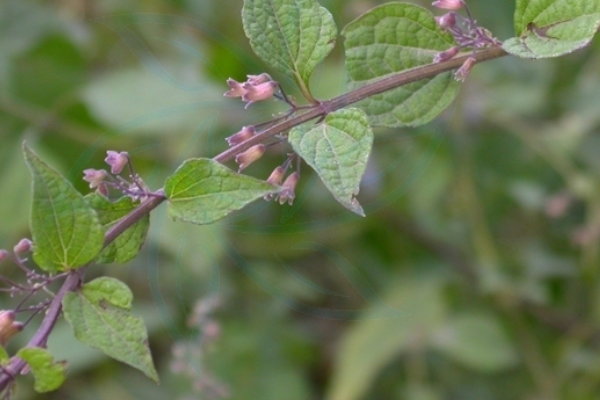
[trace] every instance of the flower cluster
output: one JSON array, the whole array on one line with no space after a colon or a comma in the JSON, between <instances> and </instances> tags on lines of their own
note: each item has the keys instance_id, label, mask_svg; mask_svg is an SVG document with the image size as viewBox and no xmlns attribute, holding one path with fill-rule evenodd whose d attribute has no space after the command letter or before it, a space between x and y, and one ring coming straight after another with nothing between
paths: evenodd
<instances>
[{"instance_id":1,"label":"flower cluster","mask_svg":"<svg viewBox=\"0 0 600 400\"><path fill-rule=\"evenodd\" d=\"M148 196L149 190L137 174L134 173L128 152L118 152L109 150L105 159L106 164L110 167L110 175L105 169L86 169L83 171L84 175L83 180L89 183L90 188L96 188L97 192L104 196L108 196L110 187L118 190L127 196L131 197L134 200L143 200ZM119 176L127 164L130 171L130 182Z\"/></svg>"},{"instance_id":2,"label":"flower cluster","mask_svg":"<svg viewBox=\"0 0 600 400\"><path fill-rule=\"evenodd\" d=\"M230 78L226 81L230 88L223 96L234 98L237 97L241 97L242 101L248 102L245 107L246 108L255 102L269 99L276 93L279 88L279 84L275 81L273 81L269 74L265 73L257 75L247 75L248 79L244 82L238 82Z\"/></svg>"},{"instance_id":3,"label":"flower cluster","mask_svg":"<svg viewBox=\"0 0 600 400\"><path fill-rule=\"evenodd\" d=\"M440 28L452 34L455 40L458 45L437 54L432 62L437 63L447 61L451 59L457 55L461 49L469 48L473 50L473 56L477 49L486 47L497 46L502 43L492 36L491 32L483 28L478 26L476 21L471 16L468 8L464 0L439 0L432 3L434 7L451 11L444 15L436 18L437 23ZM455 79L461 81L465 80L476 62L476 58L471 55L455 73ZM463 8L467 14L466 18L454 12Z\"/></svg>"}]
</instances>

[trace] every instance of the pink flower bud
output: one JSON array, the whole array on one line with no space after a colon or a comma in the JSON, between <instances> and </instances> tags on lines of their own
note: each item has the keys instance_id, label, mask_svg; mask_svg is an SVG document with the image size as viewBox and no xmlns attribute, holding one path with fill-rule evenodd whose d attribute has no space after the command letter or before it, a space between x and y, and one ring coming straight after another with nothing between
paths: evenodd
<instances>
[{"instance_id":1,"label":"pink flower bud","mask_svg":"<svg viewBox=\"0 0 600 400\"><path fill-rule=\"evenodd\" d=\"M458 10L464 7L466 3L462 0L439 0L433 2L432 5L433 6L437 8L451 10Z\"/></svg>"},{"instance_id":2,"label":"pink flower bud","mask_svg":"<svg viewBox=\"0 0 600 400\"><path fill-rule=\"evenodd\" d=\"M248 102L245 108L249 106L254 102L266 100L272 97L278 87L278 83L273 81L268 81L257 85L253 85L249 83L245 83L243 87L247 92L242 96L242 100Z\"/></svg>"},{"instance_id":3,"label":"pink flower bud","mask_svg":"<svg viewBox=\"0 0 600 400\"><path fill-rule=\"evenodd\" d=\"M13 248L14 253L18 254L30 251L32 246L32 241L26 238L19 240L19 242Z\"/></svg>"},{"instance_id":4,"label":"pink flower bud","mask_svg":"<svg viewBox=\"0 0 600 400\"><path fill-rule=\"evenodd\" d=\"M129 157L128 152L118 152L111 150L107 151L107 156L104 161L111 167L111 174L119 174L122 170L124 166L128 163Z\"/></svg>"},{"instance_id":5,"label":"pink flower bud","mask_svg":"<svg viewBox=\"0 0 600 400\"><path fill-rule=\"evenodd\" d=\"M0 331L8 327L13 323L15 319L15 315L14 311L8 310L1 310L0 313Z\"/></svg>"},{"instance_id":6,"label":"pink flower bud","mask_svg":"<svg viewBox=\"0 0 600 400\"><path fill-rule=\"evenodd\" d=\"M14 321L8 326L0 328L0 344L3 346L14 336L18 333L23 330L24 326L21 322Z\"/></svg>"},{"instance_id":7,"label":"pink flower bud","mask_svg":"<svg viewBox=\"0 0 600 400\"><path fill-rule=\"evenodd\" d=\"M243 85L245 84L236 81L230 78L228 80L227 78L227 83L230 88L230 90L225 93L224 94L225 97L241 97L246 93L246 89L244 89Z\"/></svg>"},{"instance_id":8,"label":"pink flower bud","mask_svg":"<svg viewBox=\"0 0 600 400\"><path fill-rule=\"evenodd\" d=\"M230 146L234 146L243 142L254 136L255 130L253 126L244 126L240 131L226 138L226 140Z\"/></svg>"},{"instance_id":9,"label":"pink flower bud","mask_svg":"<svg viewBox=\"0 0 600 400\"><path fill-rule=\"evenodd\" d=\"M278 167L273 170L273 171L267 179L266 182L274 186L278 186L282 184L281 183L285 174L286 170L283 166L278 166ZM268 201L272 200L275 195L273 194L269 194L265 196L264 195L264 200Z\"/></svg>"},{"instance_id":10,"label":"pink flower bud","mask_svg":"<svg viewBox=\"0 0 600 400\"><path fill-rule=\"evenodd\" d=\"M433 63L438 63L443 62L449 60L458 54L460 48L456 47L452 47L452 48L437 54L434 58Z\"/></svg>"},{"instance_id":11,"label":"pink flower bud","mask_svg":"<svg viewBox=\"0 0 600 400\"><path fill-rule=\"evenodd\" d=\"M275 168L266 181L268 183L275 186L281 185L282 180L286 170L283 166L277 166L279 167Z\"/></svg>"},{"instance_id":12,"label":"pink flower bud","mask_svg":"<svg viewBox=\"0 0 600 400\"><path fill-rule=\"evenodd\" d=\"M8 251L4 249L0 249L0 263L6 258L7 258L9 254Z\"/></svg>"},{"instance_id":13,"label":"pink flower bud","mask_svg":"<svg viewBox=\"0 0 600 400\"><path fill-rule=\"evenodd\" d=\"M456 14L453 12L451 12L439 17L435 17L437 23L440 28L445 30L453 28L456 26Z\"/></svg>"},{"instance_id":14,"label":"pink flower bud","mask_svg":"<svg viewBox=\"0 0 600 400\"><path fill-rule=\"evenodd\" d=\"M278 198L280 204L289 203L287 204L292 205L295 198L295 188L300 178L300 174L298 172L294 172L288 176L282 185L283 189L279 194Z\"/></svg>"},{"instance_id":15,"label":"pink flower bud","mask_svg":"<svg viewBox=\"0 0 600 400\"><path fill-rule=\"evenodd\" d=\"M103 182L107 175L107 173L105 170L87 169L83 171L84 175L84 176L83 180L88 182L90 183L89 187L94 188L98 186L99 184Z\"/></svg>"},{"instance_id":16,"label":"pink flower bud","mask_svg":"<svg viewBox=\"0 0 600 400\"><path fill-rule=\"evenodd\" d=\"M254 86L270 81L272 81L272 79L270 75L266 73L261 73L263 74L255 75L247 75L248 81L247 79L247 83Z\"/></svg>"},{"instance_id":17,"label":"pink flower bud","mask_svg":"<svg viewBox=\"0 0 600 400\"><path fill-rule=\"evenodd\" d=\"M245 151L237 155L235 158L236 163L238 163L239 167L238 172L240 172L246 168L251 164L257 160L262 157L266 150L266 146L262 144L258 144L251 147Z\"/></svg>"},{"instance_id":18,"label":"pink flower bud","mask_svg":"<svg viewBox=\"0 0 600 400\"><path fill-rule=\"evenodd\" d=\"M463 64L455 73L454 76L455 80L463 82L468 76L472 68L475 64L477 60L473 57L469 57Z\"/></svg>"}]
</instances>

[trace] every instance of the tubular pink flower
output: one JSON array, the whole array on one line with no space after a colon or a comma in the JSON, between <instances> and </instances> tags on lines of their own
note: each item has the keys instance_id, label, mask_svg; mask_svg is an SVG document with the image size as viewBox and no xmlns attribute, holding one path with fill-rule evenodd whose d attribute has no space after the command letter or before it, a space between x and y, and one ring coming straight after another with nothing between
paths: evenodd
<instances>
[{"instance_id":1,"label":"tubular pink flower","mask_svg":"<svg viewBox=\"0 0 600 400\"><path fill-rule=\"evenodd\" d=\"M84 175L84 176L83 180L88 182L90 183L89 187L94 188L98 186L99 184L103 182L107 175L107 173L105 170L87 169L83 171Z\"/></svg>"},{"instance_id":2,"label":"tubular pink flower","mask_svg":"<svg viewBox=\"0 0 600 400\"><path fill-rule=\"evenodd\" d=\"M455 72L454 77L457 81L465 81L468 76L472 68L475 64L477 60L473 57L469 57L457 71Z\"/></svg>"},{"instance_id":3,"label":"tubular pink flower","mask_svg":"<svg viewBox=\"0 0 600 400\"><path fill-rule=\"evenodd\" d=\"M445 30L450 29L456 26L456 14L453 12L451 12L439 17L435 17L435 19L437 23L440 28Z\"/></svg>"},{"instance_id":4,"label":"tubular pink flower","mask_svg":"<svg viewBox=\"0 0 600 400\"><path fill-rule=\"evenodd\" d=\"M433 2L432 5L433 6L437 8L451 10L458 10L464 7L466 3L462 0L439 0Z\"/></svg>"},{"instance_id":5,"label":"tubular pink flower","mask_svg":"<svg viewBox=\"0 0 600 400\"><path fill-rule=\"evenodd\" d=\"M0 263L6 258L8 257L8 251L4 249L0 249Z\"/></svg>"},{"instance_id":6,"label":"tubular pink flower","mask_svg":"<svg viewBox=\"0 0 600 400\"><path fill-rule=\"evenodd\" d=\"M107 152L107 156L104 161L111 167L111 174L119 174L128 162L129 156L127 152L118 152L110 150Z\"/></svg>"},{"instance_id":7,"label":"tubular pink flower","mask_svg":"<svg viewBox=\"0 0 600 400\"><path fill-rule=\"evenodd\" d=\"M274 81L268 81L257 85L253 85L249 83L245 83L243 86L246 91L246 93L242 96L242 100L248 102L245 108L249 106L254 102L266 100L272 97L278 87L278 83Z\"/></svg>"},{"instance_id":8,"label":"tubular pink flower","mask_svg":"<svg viewBox=\"0 0 600 400\"><path fill-rule=\"evenodd\" d=\"M434 57L433 61L434 63L438 63L446 61L451 59L458 54L459 50L459 48L457 47L453 47L451 48L438 54Z\"/></svg>"},{"instance_id":9,"label":"tubular pink flower","mask_svg":"<svg viewBox=\"0 0 600 400\"><path fill-rule=\"evenodd\" d=\"M18 333L22 331L24 327L23 323L15 321L8 326L0 328L0 343L2 346L6 345L9 340Z\"/></svg>"},{"instance_id":10,"label":"tubular pink flower","mask_svg":"<svg viewBox=\"0 0 600 400\"><path fill-rule=\"evenodd\" d=\"M294 172L288 176L282 185L283 189L279 194L278 199L280 204L289 203L287 204L292 205L295 198L295 188L300 178L300 174L298 172Z\"/></svg>"},{"instance_id":11,"label":"tubular pink flower","mask_svg":"<svg viewBox=\"0 0 600 400\"><path fill-rule=\"evenodd\" d=\"M236 163L238 163L239 167L238 172L240 172L246 168L251 164L257 160L262 157L266 150L266 146L262 144L259 144L252 146L248 149L242 153L238 154L235 158Z\"/></svg>"},{"instance_id":12,"label":"tubular pink flower","mask_svg":"<svg viewBox=\"0 0 600 400\"><path fill-rule=\"evenodd\" d=\"M272 79L270 75L266 73L262 73L258 75L247 75L247 83L254 86L270 81L272 81Z\"/></svg>"},{"instance_id":13,"label":"tubular pink flower","mask_svg":"<svg viewBox=\"0 0 600 400\"><path fill-rule=\"evenodd\" d=\"M230 78L228 80L227 78L227 83L230 88L230 90L225 93L224 94L225 97L241 97L246 93L246 89L243 88L244 83L240 83Z\"/></svg>"},{"instance_id":14,"label":"tubular pink flower","mask_svg":"<svg viewBox=\"0 0 600 400\"><path fill-rule=\"evenodd\" d=\"M234 146L243 142L254 136L255 130L253 126L244 126L240 131L224 139L228 142L229 146Z\"/></svg>"},{"instance_id":15,"label":"tubular pink flower","mask_svg":"<svg viewBox=\"0 0 600 400\"><path fill-rule=\"evenodd\" d=\"M27 252L31 250L32 245L32 241L26 238L22 238L13 248L13 252L17 254Z\"/></svg>"},{"instance_id":16,"label":"tubular pink flower","mask_svg":"<svg viewBox=\"0 0 600 400\"><path fill-rule=\"evenodd\" d=\"M283 166L279 166L275 168L267 179L266 182L274 186L278 186L282 184L281 183L285 174L286 170ZM272 200L275 196L275 194L269 194L265 196L264 195L264 200L268 201Z\"/></svg>"}]
</instances>

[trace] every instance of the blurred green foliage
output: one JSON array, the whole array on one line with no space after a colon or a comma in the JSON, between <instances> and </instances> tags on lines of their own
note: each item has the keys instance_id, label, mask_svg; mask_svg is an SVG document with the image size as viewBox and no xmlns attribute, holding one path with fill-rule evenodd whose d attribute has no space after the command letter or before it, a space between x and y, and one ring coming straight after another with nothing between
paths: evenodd
<instances>
[{"instance_id":1,"label":"blurred green foliage","mask_svg":"<svg viewBox=\"0 0 600 400\"><path fill-rule=\"evenodd\" d=\"M596 38L589 48L559 59L532 62L508 57L477 66L449 111L425 128L376 131L375 145L359 197L368 217L358 218L342 208L306 167L294 206L258 202L213 227L173 223L161 208L151 216L151 232L140 256L126 265L94 266L92 275L108 274L128 282L137 298L133 310L145 320L161 378L159 387L139 373L77 343L64 322L53 333L49 347L56 360L69 360L67 381L59 391L42 396L55 399L216 398L227 395L234 399L430 400L455 399L597 399L600 392L600 117L600 44ZM84 168L101 168L106 149L127 150L147 184L157 189L185 158L214 155L226 148L224 137L284 109L279 103L265 103L243 110L243 103L223 98L225 79L263 72L264 66L252 53L241 29L241 0L64 1L5 0L0 3L0 246L9 248L26 235L31 183L19 148L24 140L48 163L61 171L84 193L90 191L81 179ZM503 40L512 34L513 1L469 0L475 18ZM345 91L341 39L332 54L311 80L315 95L324 99ZM363 0L322 0L340 27L380 2ZM249 168L247 173L263 179L284 159L286 148L277 146L266 160ZM21 377L17 398L33 398L32 381ZM13 345L24 344L40 320L35 318ZM19 272L5 261L0 273L19 280ZM290 80L267 70L297 97ZM1 297L2 308L19 300Z\"/></svg>"}]
</instances>

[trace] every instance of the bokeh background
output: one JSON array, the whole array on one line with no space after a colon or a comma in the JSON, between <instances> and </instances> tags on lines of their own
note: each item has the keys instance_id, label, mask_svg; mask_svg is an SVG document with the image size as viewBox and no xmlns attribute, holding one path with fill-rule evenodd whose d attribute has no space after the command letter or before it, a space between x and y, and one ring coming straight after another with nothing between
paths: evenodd
<instances>
[{"instance_id":1,"label":"bokeh background","mask_svg":"<svg viewBox=\"0 0 600 400\"><path fill-rule=\"evenodd\" d=\"M358 218L338 205L306 166L293 207L260 201L213 226L194 226L170 221L162 207L153 213L149 238L138 257L126 265L95 266L88 277L106 274L127 281L136 296L135 313L145 319L161 380L158 387L138 372L77 343L64 321L57 326L49 345L56 358L68 360L68 380L57 393L33 394L31 377L19 378L17 399L192 399L296 400L306 399L507 400L600 399L600 42L596 39L590 47L556 60L530 61L507 57L477 66L450 109L429 125L414 129L379 129L359 198L368 217ZM241 0L56 0L52 1L5 0L0 3L0 247L10 248L27 233L30 179L19 148L24 141L86 194L89 190L81 179L84 168L102 168L106 150L128 150L140 175L156 190L185 158L213 156L227 147L224 138L248 124L265 121L285 108L271 101L244 109L241 102L222 97L228 77L244 81L245 75L269 71L294 96L293 83L270 70L252 53L240 23ZM512 37L513 1L469 0L473 15L500 39ZM315 73L311 83L315 96L326 99L345 92L342 38L331 55ZM340 28L381 1L321 0ZM276 145L267 157L246 171L262 179L285 158L286 147ZM37 318L8 346L11 350L26 342L39 322ZM6 262L0 265L1 274L22 280L16 267ZM2 309L20 300L2 296Z\"/></svg>"}]
</instances>

